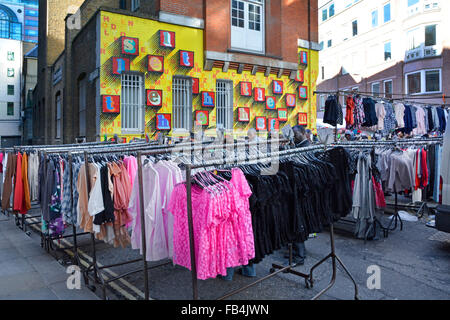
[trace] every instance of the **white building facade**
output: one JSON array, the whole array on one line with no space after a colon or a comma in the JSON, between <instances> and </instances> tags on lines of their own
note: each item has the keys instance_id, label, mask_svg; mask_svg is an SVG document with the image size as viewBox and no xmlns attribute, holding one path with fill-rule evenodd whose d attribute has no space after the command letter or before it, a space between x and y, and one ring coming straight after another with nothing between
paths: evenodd
<instances>
[{"instance_id":1,"label":"white building facade","mask_svg":"<svg viewBox=\"0 0 450 320\"><path fill-rule=\"evenodd\" d=\"M0 39L0 77L1 81L0 86L0 147L7 147L21 144L21 81L23 54L22 49L22 42L18 40L4 39Z\"/></svg>"},{"instance_id":2,"label":"white building facade","mask_svg":"<svg viewBox=\"0 0 450 320\"><path fill-rule=\"evenodd\" d=\"M355 90L391 98L398 98L408 94L408 100L419 99L431 103L440 103L447 102L441 97L449 92L450 87L449 68L448 52L450 37L449 19L450 15L450 1L434 0L320 0L319 4L319 40L321 47L319 62L318 91ZM318 111L323 106L327 95L318 95Z\"/></svg>"}]
</instances>

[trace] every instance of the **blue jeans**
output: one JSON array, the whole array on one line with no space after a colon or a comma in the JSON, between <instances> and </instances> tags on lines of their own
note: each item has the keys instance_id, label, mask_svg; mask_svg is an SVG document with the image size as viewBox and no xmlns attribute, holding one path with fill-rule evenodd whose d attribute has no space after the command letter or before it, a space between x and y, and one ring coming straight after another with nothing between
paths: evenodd
<instances>
[{"instance_id":1,"label":"blue jeans","mask_svg":"<svg viewBox=\"0 0 450 320\"><path fill-rule=\"evenodd\" d=\"M256 277L256 273L255 268L253 264L248 264L250 265L244 266L242 268L242 275L248 277ZM227 281L232 281L234 275L235 269L236 268L227 268L227 275L221 278Z\"/></svg>"}]
</instances>

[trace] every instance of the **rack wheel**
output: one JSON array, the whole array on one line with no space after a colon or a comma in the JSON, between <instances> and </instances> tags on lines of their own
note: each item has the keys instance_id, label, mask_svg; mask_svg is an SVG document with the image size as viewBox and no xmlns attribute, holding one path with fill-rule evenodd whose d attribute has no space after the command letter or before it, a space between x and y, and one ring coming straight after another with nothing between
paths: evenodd
<instances>
[{"instance_id":1,"label":"rack wheel","mask_svg":"<svg viewBox=\"0 0 450 320\"><path fill-rule=\"evenodd\" d=\"M275 272L275 269L273 268L272 267L269 271L271 274Z\"/></svg>"},{"instance_id":2,"label":"rack wheel","mask_svg":"<svg viewBox=\"0 0 450 320\"><path fill-rule=\"evenodd\" d=\"M31 231L27 231L26 234L27 236L31 237Z\"/></svg>"},{"instance_id":3,"label":"rack wheel","mask_svg":"<svg viewBox=\"0 0 450 320\"><path fill-rule=\"evenodd\" d=\"M355 296L354 300L360 300L358 296Z\"/></svg>"}]
</instances>

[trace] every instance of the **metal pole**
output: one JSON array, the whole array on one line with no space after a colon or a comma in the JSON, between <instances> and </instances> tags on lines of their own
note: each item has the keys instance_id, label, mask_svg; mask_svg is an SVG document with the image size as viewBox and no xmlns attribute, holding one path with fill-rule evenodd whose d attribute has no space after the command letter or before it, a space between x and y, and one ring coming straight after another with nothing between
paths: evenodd
<instances>
[{"instance_id":1,"label":"metal pole","mask_svg":"<svg viewBox=\"0 0 450 320\"><path fill-rule=\"evenodd\" d=\"M192 207L192 200L191 196L192 192L191 175L191 164L186 164L186 178L187 200L187 210L189 231L190 249L191 266L192 276L193 298L194 300L198 300L197 272L196 267L195 243L194 238Z\"/></svg>"},{"instance_id":2,"label":"metal pole","mask_svg":"<svg viewBox=\"0 0 450 320\"><path fill-rule=\"evenodd\" d=\"M144 210L145 203L144 199L143 180L142 158L142 154L139 150L137 159L138 165L139 201L140 207L140 213L141 233L141 237L143 257L142 256L144 276L145 294L145 300L149 300L149 292L148 273L147 271L148 269L146 257L146 244L145 221L145 214Z\"/></svg>"}]
</instances>

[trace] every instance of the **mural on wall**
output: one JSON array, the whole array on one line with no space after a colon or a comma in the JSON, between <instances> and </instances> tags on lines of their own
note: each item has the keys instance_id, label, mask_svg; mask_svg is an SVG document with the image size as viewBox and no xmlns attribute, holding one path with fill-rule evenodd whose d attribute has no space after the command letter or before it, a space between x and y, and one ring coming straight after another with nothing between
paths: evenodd
<instances>
[{"instance_id":1,"label":"mural on wall","mask_svg":"<svg viewBox=\"0 0 450 320\"><path fill-rule=\"evenodd\" d=\"M297 125L299 112L306 114L307 126L315 132L316 104L313 94L318 73L318 52L308 51L306 57L300 53L306 50L299 48L299 70L294 81L287 76L279 77L275 74L270 74L267 78L261 71L252 76L251 71L244 71L240 74L234 69L225 73L219 68L214 68L210 71L204 71L203 30L107 12L101 12L101 57L100 82L103 110L100 127L101 135L111 137L115 134L128 138L150 136L157 130L164 130L170 133L173 126L172 106L173 102L172 81L174 76L193 77L193 91L192 89L193 109L192 119L205 127L216 128L216 79L233 80L234 118L234 130L244 135L249 128L265 129L281 127L286 124ZM125 71L136 71L144 75L144 91L145 125L143 133L123 134L121 126L120 99L122 93L121 82L121 74Z\"/></svg>"}]
</instances>

